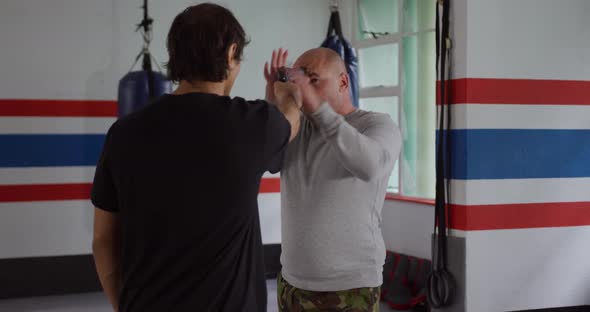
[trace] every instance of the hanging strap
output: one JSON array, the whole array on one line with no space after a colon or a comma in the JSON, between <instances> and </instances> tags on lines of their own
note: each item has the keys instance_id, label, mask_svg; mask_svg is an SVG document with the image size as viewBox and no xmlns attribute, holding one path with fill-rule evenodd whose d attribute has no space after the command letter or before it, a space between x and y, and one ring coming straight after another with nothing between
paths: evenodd
<instances>
[{"instance_id":1,"label":"hanging strap","mask_svg":"<svg viewBox=\"0 0 590 312\"><path fill-rule=\"evenodd\" d=\"M339 11L335 10L331 13L330 17L328 30L327 35L327 37L331 37L334 32L342 41L344 39L340 18Z\"/></svg>"},{"instance_id":2,"label":"hanging strap","mask_svg":"<svg viewBox=\"0 0 590 312\"><path fill-rule=\"evenodd\" d=\"M138 30L143 27L144 35L143 37L144 41L144 47L142 51L143 56L142 65L142 69L146 72L147 78L147 83L149 100L153 100L155 97L155 82L154 75L151 62L151 54L149 51L149 46L151 39L152 26L153 20L149 18L148 7L148 0L144 0L143 11L143 18L142 22L138 26Z\"/></svg>"},{"instance_id":3,"label":"hanging strap","mask_svg":"<svg viewBox=\"0 0 590 312\"><path fill-rule=\"evenodd\" d=\"M142 69L146 72L148 85L148 95L150 100L153 100L155 97L155 81L151 63L151 55L149 51L144 53L143 58Z\"/></svg>"},{"instance_id":4,"label":"hanging strap","mask_svg":"<svg viewBox=\"0 0 590 312\"><path fill-rule=\"evenodd\" d=\"M338 10L333 10L330 16L329 25L327 34L326 38L330 38L334 33L339 39L343 44L345 42L345 38L343 34L342 29L340 17ZM348 49L344 49L344 54L346 54L342 57L346 60L351 56L350 53L351 53Z\"/></svg>"},{"instance_id":5,"label":"hanging strap","mask_svg":"<svg viewBox=\"0 0 590 312\"><path fill-rule=\"evenodd\" d=\"M450 47L449 28L450 0L438 0L436 6L436 52L438 88L440 109L437 153L436 162L436 183L435 216L434 236L432 244L432 270L427 281L427 294L428 300L432 307L439 308L445 307L451 304L455 291L454 279L447 269L447 229L448 221L447 206L449 199L450 162L452 157L450 144L451 136L451 120L449 95L446 91L451 89L450 82L445 79L451 75L447 63ZM439 12L442 8L442 20Z\"/></svg>"}]
</instances>

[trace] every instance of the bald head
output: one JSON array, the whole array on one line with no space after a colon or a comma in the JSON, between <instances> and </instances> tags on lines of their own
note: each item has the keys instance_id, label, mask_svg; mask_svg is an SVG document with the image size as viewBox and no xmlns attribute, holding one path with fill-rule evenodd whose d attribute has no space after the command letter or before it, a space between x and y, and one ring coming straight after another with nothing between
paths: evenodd
<instances>
[{"instance_id":1,"label":"bald head","mask_svg":"<svg viewBox=\"0 0 590 312\"><path fill-rule=\"evenodd\" d=\"M309 50L300 56L296 61L295 65L299 67L303 67L307 69L314 69L321 68L332 71L338 74L342 72L346 72L346 67L344 62L340 55L331 49L325 48L315 48L310 50Z\"/></svg>"},{"instance_id":2,"label":"bald head","mask_svg":"<svg viewBox=\"0 0 590 312\"><path fill-rule=\"evenodd\" d=\"M308 78L308 83L312 85L314 90L324 102L328 102L337 113L344 114L354 110L349 93L349 78L345 63L338 53L328 48L316 48L306 52L299 57L293 66L302 70ZM305 101L305 93L304 95L304 103Z\"/></svg>"}]
</instances>

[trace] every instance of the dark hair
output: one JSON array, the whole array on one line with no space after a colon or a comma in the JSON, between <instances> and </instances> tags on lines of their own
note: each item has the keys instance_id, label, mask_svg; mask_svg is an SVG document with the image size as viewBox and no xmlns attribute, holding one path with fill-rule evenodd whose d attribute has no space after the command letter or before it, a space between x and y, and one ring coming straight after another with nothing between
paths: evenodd
<instances>
[{"instance_id":1,"label":"dark hair","mask_svg":"<svg viewBox=\"0 0 590 312\"><path fill-rule=\"evenodd\" d=\"M237 47L235 58L238 62L242 60L243 51L248 42L243 28L231 12L222 6L210 3L205 3L189 7L176 16L171 26L167 40L167 47L169 54L169 60L166 65L169 79L173 81L185 80L190 81L201 80L215 82L220 82L227 79L229 70L227 56L231 45L235 43Z\"/></svg>"}]
</instances>

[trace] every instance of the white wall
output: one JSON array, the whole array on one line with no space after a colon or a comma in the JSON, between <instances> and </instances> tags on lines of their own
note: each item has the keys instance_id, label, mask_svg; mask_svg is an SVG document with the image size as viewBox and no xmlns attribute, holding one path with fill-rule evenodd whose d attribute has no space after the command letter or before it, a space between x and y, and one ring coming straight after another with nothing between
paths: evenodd
<instances>
[{"instance_id":1,"label":"white wall","mask_svg":"<svg viewBox=\"0 0 590 312\"><path fill-rule=\"evenodd\" d=\"M469 1L463 0L467 2L467 20L468 77L485 78L516 78L570 80L590 80L590 25L587 18L590 13L590 1L582 0L521 0L517 1L507 0L486 1L482 0Z\"/></svg>"},{"instance_id":2,"label":"white wall","mask_svg":"<svg viewBox=\"0 0 590 312\"><path fill-rule=\"evenodd\" d=\"M466 234L466 306L468 311L494 312L590 305L590 254L588 246L590 239L590 226L582 227L564 227L529 229L519 229L488 231L471 231Z\"/></svg>"},{"instance_id":3,"label":"white wall","mask_svg":"<svg viewBox=\"0 0 590 312\"><path fill-rule=\"evenodd\" d=\"M117 1L63 0L53 1L31 0L4 0L1 5L0 16L0 39L3 43L0 71L11 74L0 77L0 97L5 98L34 98L113 99L116 95L117 82L128 70L141 47L141 39L134 26L142 17L139 7L143 1L137 0ZM290 1L284 0L218 1L230 8L244 27L252 41L245 51L245 60L233 94L250 98L263 97L262 65L269 57L273 48L284 47L289 49L294 57L311 47L318 46L324 38L329 15L327 1L307 0ZM185 7L201 1L176 0L172 1L150 1L150 15L155 19L152 52L159 62L167 61L165 39L173 18Z\"/></svg>"},{"instance_id":4,"label":"white wall","mask_svg":"<svg viewBox=\"0 0 590 312\"><path fill-rule=\"evenodd\" d=\"M490 312L584 305L590 304L590 250L587 245L590 238L590 226L560 226L532 228L466 231L466 255L467 311ZM462 0L460 8L468 22L454 25L455 31L465 34L466 56L465 74L458 77L476 78L570 80L590 81L590 24L587 17L590 12L590 2L585 0L528 0L510 1ZM495 181L485 180L463 182L465 197L458 204L477 204L583 202L590 200L587 189L576 187L588 178L564 179L531 179ZM589 116L590 110L587 105L529 106L524 117L514 113L525 108L512 105L464 105L467 111L465 124L472 128L549 129L589 129L587 117L585 123L575 123L576 116ZM476 124L477 116L481 117L485 109L493 109L495 113L486 115L489 122ZM572 161L583 157L578 148L572 147ZM580 213L579 219L590 220L587 213ZM568 215L567 207L563 207L563 214ZM534 214L529 216L533 220L539 216ZM580 148L589 142L580 142ZM484 190L479 185L489 185ZM528 126L532 121L537 127ZM552 108L557 113L549 114Z\"/></svg>"},{"instance_id":5,"label":"white wall","mask_svg":"<svg viewBox=\"0 0 590 312\"><path fill-rule=\"evenodd\" d=\"M0 6L0 73L0 99L94 99L115 100L118 81L129 69L141 47L141 40L134 28L141 18L140 0L126 1L56 0L52 1L34 0L3 0ZM324 38L329 16L328 2L313 0L227 0L219 2L232 10L251 38L251 44L245 49L245 60L232 95L253 99L263 97L264 84L262 72L264 62L269 59L272 49L280 47L288 48L294 58L307 49L318 46ZM57 202L0 203L0 258L85 254L90 252L92 208L88 201L55 201ZM167 61L165 38L173 17L187 6L201 1L174 0L170 1L150 1L150 15L155 19L153 40L151 50L160 63ZM280 243L280 206L278 194L261 194L260 199L261 219L264 243ZM73 171L64 178L70 180L76 175L76 182L90 182L92 178L84 174L89 168L63 168ZM1 184L11 184L11 178L6 174L13 174L15 182L19 179L18 173L0 167ZM10 128L2 127L0 134L13 133ZM28 182L36 182L34 177Z\"/></svg>"},{"instance_id":6,"label":"white wall","mask_svg":"<svg viewBox=\"0 0 590 312\"><path fill-rule=\"evenodd\" d=\"M382 232L387 250L393 251L425 259L431 259L431 235L434 225L434 207L435 206L394 200L386 200L382 213Z\"/></svg>"}]
</instances>

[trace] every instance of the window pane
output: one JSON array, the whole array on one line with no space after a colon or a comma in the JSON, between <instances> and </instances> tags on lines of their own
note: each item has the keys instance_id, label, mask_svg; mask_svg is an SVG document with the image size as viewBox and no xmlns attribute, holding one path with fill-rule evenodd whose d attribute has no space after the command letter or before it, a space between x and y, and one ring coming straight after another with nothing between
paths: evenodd
<instances>
[{"instance_id":1,"label":"window pane","mask_svg":"<svg viewBox=\"0 0 590 312\"><path fill-rule=\"evenodd\" d=\"M435 29L435 16L436 0L404 0L403 21L403 32L416 32L422 30Z\"/></svg>"},{"instance_id":2,"label":"window pane","mask_svg":"<svg viewBox=\"0 0 590 312\"><path fill-rule=\"evenodd\" d=\"M396 124L398 123L399 109L399 99L396 95L391 97L371 98L360 98L360 108L365 110L389 114L393 120ZM399 192L399 170L398 161L395 165L392 175L390 177L387 189L388 192L397 193Z\"/></svg>"},{"instance_id":3,"label":"window pane","mask_svg":"<svg viewBox=\"0 0 590 312\"><path fill-rule=\"evenodd\" d=\"M434 198L435 182L435 132L436 118L435 95L435 32L427 32L403 38L403 61L404 67L402 75L403 82L402 87L403 100L402 131L404 137L401 173L402 189L403 195L419 197Z\"/></svg>"},{"instance_id":4,"label":"window pane","mask_svg":"<svg viewBox=\"0 0 590 312\"><path fill-rule=\"evenodd\" d=\"M399 69L398 64L399 44L386 44L368 48L359 49L359 70L360 88L379 86L397 86L399 82Z\"/></svg>"},{"instance_id":5,"label":"window pane","mask_svg":"<svg viewBox=\"0 0 590 312\"><path fill-rule=\"evenodd\" d=\"M359 0L358 5L358 13L359 31L358 38L363 39L373 38L372 32L378 35L390 34L398 32L398 0Z\"/></svg>"}]
</instances>

